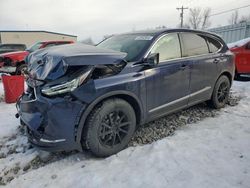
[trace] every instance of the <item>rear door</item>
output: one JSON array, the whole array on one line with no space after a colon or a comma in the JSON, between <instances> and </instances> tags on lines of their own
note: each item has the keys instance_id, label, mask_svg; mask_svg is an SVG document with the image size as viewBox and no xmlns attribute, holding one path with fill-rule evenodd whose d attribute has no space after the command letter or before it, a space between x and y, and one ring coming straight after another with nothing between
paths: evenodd
<instances>
[{"instance_id":1,"label":"rear door","mask_svg":"<svg viewBox=\"0 0 250 188\"><path fill-rule=\"evenodd\" d=\"M220 43L215 46L212 38L207 38L206 36L196 33L187 33L185 32L180 34L181 36L181 41L183 54L183 58L192 61L191 68L191 75L189 93L189 99L188 106L210 98L211 94L213 90L214 83L215 83L219 73L218 67L218 63L220 63L221 59L220 54L216 53L219 49ZM209 48L210 44L212 46Z\"/></svg>"},{"instance_id":2,"label":"rear door","mask_svg":"<svg viewBox=\"0 0 250 188\"><path fill-rule=\"evenodd\" d=\"M167 113L183 107L187 106L188 98L190 75L189 60L182 60L181 57L180 41L177 33L170 33L163 36L155 42L150 53L159 53L160 57L160 61L158 66L149 69L145 71L146 80L147 102L147 108L149 112L150 119L155 118Z\"/></svg>"}]
</instances>

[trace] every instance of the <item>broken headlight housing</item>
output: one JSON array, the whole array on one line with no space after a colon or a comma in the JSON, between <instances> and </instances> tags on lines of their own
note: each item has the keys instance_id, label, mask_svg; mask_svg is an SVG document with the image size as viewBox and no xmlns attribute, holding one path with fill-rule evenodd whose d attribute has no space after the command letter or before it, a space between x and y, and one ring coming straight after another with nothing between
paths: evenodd
<instances>
[{"instance_id":1,"label":"broken headlight housing","mask_svg":"<svg viewBox=\"0 0 250 188\"><path fill-rule=\"evenodd\" d=\"M42 91L42 93L48 96L51 96L63 94L65 93L74 91L76 88L84 83L92 71L92 69L91 69L86 72L80 75L75 78L64 83L62 83L51 86L44 87L41 91Z\"/></svg>"}]
</instances>

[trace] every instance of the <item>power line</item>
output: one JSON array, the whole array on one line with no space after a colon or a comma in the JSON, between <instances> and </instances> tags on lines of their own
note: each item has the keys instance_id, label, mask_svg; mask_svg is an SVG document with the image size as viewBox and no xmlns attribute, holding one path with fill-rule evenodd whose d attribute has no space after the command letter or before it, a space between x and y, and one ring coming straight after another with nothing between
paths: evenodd
<instances>
[{"instance_id":1,"label":"power line","mask_svg":"<svg viewBox=\"0 0 250 188\"><path fill-rule=\"evenodd\" d=\"M233 11L244 8L249 7L250 7L250 5L247 5L240 7L228 10L220 12L213 14L212 13L209 17L218 15L222 14Z\"/></svg>"},{"instance_id":2,"label":"power line","mask_svg":"<svg viewBox=\"0 0 250 188\"><path fill-rule=\"evenodd\" d=\"M181 10L180 16L181 20L181 27L182 29L183 25L184 11L186 9L188 9L188 7L185 7L181 6L183 7L178 7L176 8L178 11Z\"/></svg>"}]
</instances>

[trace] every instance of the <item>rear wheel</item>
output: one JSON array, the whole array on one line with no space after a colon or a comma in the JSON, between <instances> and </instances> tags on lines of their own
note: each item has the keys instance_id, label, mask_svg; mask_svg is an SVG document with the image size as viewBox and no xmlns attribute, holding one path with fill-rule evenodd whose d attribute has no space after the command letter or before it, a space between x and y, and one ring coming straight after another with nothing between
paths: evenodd
<instances>
[{"instance_id":1,"label":"rear wheel","mask_svg":"<svg viewBox=\"0 0 250 188\"><path fill-rule=\"evenodd\" d=\"M225 105L228 101L229 94L230 88L230 82L228 77L223 75L217 80L217 81L215 85L211 99L208 103L211 107L218 109L224 107Z\"/></svg>"},{"instance_id":2,"label":"rear wheel","mask_svg":"<svg viewBox=\"0 0 250 188\"><path fill-rule=\"evenodd\" d=\"M85 133L85 137L83 134L83 140L92 153L100 157L104 157L109 156L118 152L125 148L133 135L136 127L136 118L134 110L129 103L121 99L114 98L116 99L110 99L105 101L100 105L95 108L90 114L87 120L86 124Z\"/></svg>"}]
</instances>

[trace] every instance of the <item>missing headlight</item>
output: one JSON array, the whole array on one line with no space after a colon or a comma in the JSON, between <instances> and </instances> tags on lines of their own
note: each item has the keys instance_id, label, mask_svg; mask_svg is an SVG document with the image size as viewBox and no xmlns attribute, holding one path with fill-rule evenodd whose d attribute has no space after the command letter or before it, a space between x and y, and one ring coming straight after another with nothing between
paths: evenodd
<instances>
[{"instance_id":1,"label":"missing headlight","mask_svg":"<svg viewBox=\"0 0 250 188\"><path fill-rule=\"evenodd\" d=\"M74 90L85 82L91 73L93 69L94 68L90 67L83 73L77 73L72 76L70 76L66 78L65 77L53 83L53 82L47 85L42 89L42 93L48 96L51 96L58 95L74 91Z\"/></svg>"}]
</instances>

